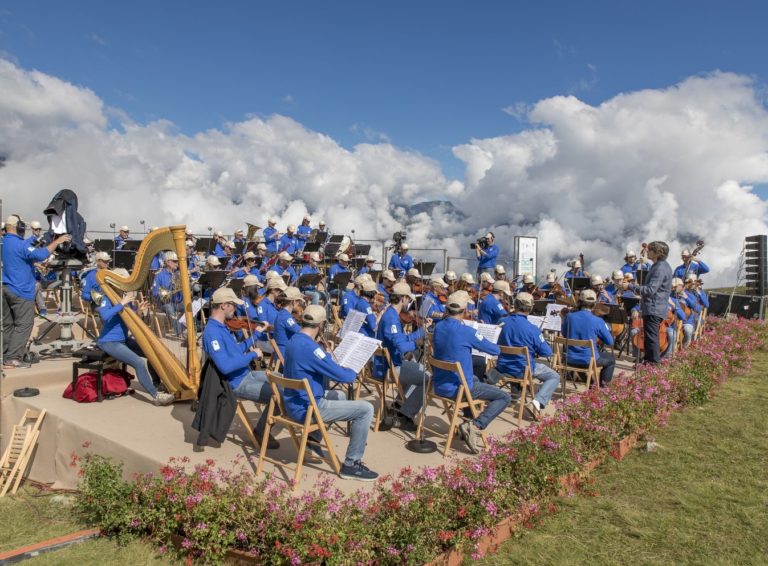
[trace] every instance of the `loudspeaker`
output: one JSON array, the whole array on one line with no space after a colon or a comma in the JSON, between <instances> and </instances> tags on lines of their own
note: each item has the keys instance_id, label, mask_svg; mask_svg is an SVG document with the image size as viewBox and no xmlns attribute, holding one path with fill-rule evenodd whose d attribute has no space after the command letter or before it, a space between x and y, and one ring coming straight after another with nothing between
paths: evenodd
<instances>
[{"instance_id":1,"label":"loudspeaker","mask_svg":"<svg viewBox=\"0 0 768 566\"><path fill-rule=\"evenodd\" d=\"M753 319L764 319L766 298L763 296L758 296L735 294L716 292L712 292L708 294L710 305L708 311L708 315L720 316L724 316L728 307L730 301L730 309L728 312L742 318Z\"/></svg>"},{"instance_id":2,"label":"loudspeaker","mask_svg":"<svg viewBox=\"0 0 768 566\"><path fill-rule=\"evenodd\" d=\"M747 293L751 295L757 295L759 296L768 295L768 236L764 235L746 237L745 250L745 264Z\"/></svg>"}]
</instances>

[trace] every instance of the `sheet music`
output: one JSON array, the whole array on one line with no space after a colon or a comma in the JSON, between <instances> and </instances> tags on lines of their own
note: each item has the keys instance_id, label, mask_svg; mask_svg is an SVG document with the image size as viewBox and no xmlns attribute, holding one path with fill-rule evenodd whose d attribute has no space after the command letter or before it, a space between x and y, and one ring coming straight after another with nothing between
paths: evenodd
<instances>
[{"instance_id":1,"label":"sheet music","mask_svg":"<svg viewBox=\"0 0 768 566\"><path fill-rule=\"evenodd\" d=\"M366 336L357 332L349 332L335 349L332 354L340 366L351 369L357 373L361 372L365 365L371 358L376 349L381 345L381 341Z\"/></svg>"},{"instance_id":2,"label":"sheet music","mask_svg":"<svg viewBox=\"0 0 768 566\"><path fill-rule=\"evenodd\" d=\"M342 327L339 333L339 337L343 339L346 337L347 333L357 333L363 324L367 315L364 313L355 309L351 309L345 319Z\"/></svg>"},{"instance_id":3,"label":"sheet music","mask_svg":"<svg viewBox=\"0 0 768 566\"><path fill-rule=\"evenodd\" d=\"M497 325L493 325L465 319L463 320L463 324L471 327L483 336L483 338L488 340L495 344L498 343L498 339L501 331L501 326ZM472 348L472 356L481 356L487 359L494 359L497 357Z\"/></svg>"},{"instance_id":4,"label":"sheet music","mask_svg":"<svg viewBox=\"0 0 768 566\"><path fill-rule=\"evenodd\" d=\"M542 330L544 326L547 319L545 316L528 315L527 317L528 321L541 330Z\"/></svg>"},{"instance_id":5,"label":"sheet music","mask_svg":"<svg viewBox=\"0 0 768 566\"><path fill-rule=\"evenodd\" d=\"M202 308L207 302L207 299L199 298L194 300L191 304L192 308L192 317L195 318ZM178 322L183 325L186 325L186 317L184 313L179 317Z\"/></svg>"},{"instance_id":6,"label":"sheet music","mask_svg":"<svg viewBox=\"0 0 768 566\"><path fill-rule=\"evenodd\" d=\"M564 305L554 304L548 304L547 308L545 320L542 330L547 330L555 332L560 332L562 327L562 319L559 312L568 306ZM531 318L529 315L529 321Z\"/></svg>"},{"instance_id":7,"label":"sheet music","mask_svg":"<svg viewBox=\"0 0 768 566\"><path fill-rule=\"evenodd\" d=\"M430 297L426 297L422 302L421 306L419 310L419 318L427 318L430 311L433 306L435 306L435 301Z\"/></svg>"}]
</instances>

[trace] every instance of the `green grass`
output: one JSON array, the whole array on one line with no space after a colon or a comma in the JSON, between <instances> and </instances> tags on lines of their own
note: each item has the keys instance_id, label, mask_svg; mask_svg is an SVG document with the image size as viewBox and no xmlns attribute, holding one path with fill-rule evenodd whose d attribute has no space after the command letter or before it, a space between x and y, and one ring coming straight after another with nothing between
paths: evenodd
<instances>
[{"instance_id":1,"label":"green grass","mask_svg":"<svg viewBox=\"0 0 768 566\"><path fill-rule=\"evenodd\" d=\"M672 416L668 427L654 435L659 448L653 452L637 449L621 463L610 461L594 473L594 482L585 487L590 494L556 500L557 511L532 529L502 545L498 553L484 559L483 565L539 564L633 564L688 564L737 565L768 564L768 353L758 353L749 374L728 381L713 400L699 408L692 408Z\"/></svg>"}]
</instances>

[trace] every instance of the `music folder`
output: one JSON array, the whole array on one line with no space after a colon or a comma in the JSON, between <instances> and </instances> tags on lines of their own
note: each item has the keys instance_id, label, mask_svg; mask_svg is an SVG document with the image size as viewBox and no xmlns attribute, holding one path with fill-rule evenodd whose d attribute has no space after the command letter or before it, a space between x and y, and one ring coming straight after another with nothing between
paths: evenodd
<instances>
[{"instance_id":1,"label":"music folder","mask_svg":"<svg viewBox=\"0 0 768 566\"><path fill-rule=\"evenodd\" d=\"M640 298L622 297L621 300L627 316L629 315L634 307L640 303ZM626 320L626 315L625 317Z\"/></svg>"},{"instance_id":2,"label":"music folder","mask_svg":"<svg viewBox=\"0 0 768 566\"><path fill-rule=\"evenodd\" d=\"M640 269L635 272L636 284L640 285L644 285L646 281L649 271L650 270L644 269Z\"/></svg>"},{"instance_id":3,"label":"music folder","mask_svg":"<svg viewBox=\"0 0 768 566\"><path fill-rule=\"evenodd\" d=\"M339 244L343 241L344 237L344 235L332 235L328 243L333 244Z\"/></svg>"},{"instance_id":4,"label":"music folder","mask_svg":"<svg viewBox=\"0 0 768 566\"><path fill-rule=\"evenodd\" d=\"M130 272L133 268L134 262L135 262L136 254L134 251L129 251L115 250L113 259L113 263L116 268L124 268Z\"/></svg>"},{"instance_id":5,"label":"music folder","mask_svg":"<svg viewBox=\"0 0 768 566\"><path fill-rule=\"evenodd\" d=\"M120 251L125 252L133 252L133 253L137 252L141 244L141 240L130 240L125 242Z\"/></svg>"},{"instance_id":6,"label":"music folder","mask_svg":"<svg viewBox=\"0 0 768 566\"><path fill-rule=\"evenodd\" d=\"M569 286L572 292L578 291L590 288L590 277L566 277L565 280Z\"/></svg>"},{"instance_id":7,"label":"music folder","mask_svg":"<svg viewBox=\"0 0 768 566\"><path fill-rule=\"evenodd\" d=\"M346 287L352 278L352 272L341 272L336 274L333 280L330 284L335 288L342 289L346 288Z\"/></svg>"},{"instance_id":8,"label":"music folder","mask_svg":"<svg viewBox=\"0 0 768 566\"><path fill-rule=\"evenodd\" d=\"M316 287L322 279L323 275L319 274L305 274L300 276L296 284L299 289L302 289L308 287Z\"/></svg>"},{"instance_id":9,"label":"music folder","mask_svg":"<svg viewBox=\"0 0 768 566\"><path fill-rule=\"evenodd\" d=\"M414 266L419 272L423 277L431 276L435 268L436 264L435 262L428 262L418 261L420 262L415 262Z\"/></svg>"},{"instance_id":10,"label":"music folder","mask_svg":"<svg viewBox=\"0 0 768 566\"><path fill-rule=\"evenodd\" d=\"M532 310L532 314L536 316L545 316L547 312L547 306L551 302L547 300L535 300L534 305Z\"/></svg>"},{"instance_id":11,"label":"music folder","mask_svg":"<svg viewBox=\"0 0 768 566\"><path fill-rule=\"evenodd\" d=\"M244 279L231 279L227 286L233 290L238 297L242 294L242 290L244 285Z\"/></svg>"},{"instance_id":12,"label":"music folder","mask_svg":"<svg viewBox=\"0 0 768 566\"><path fill-rule=\"evenodd\" d=\"M217 288L221 286L225 280L227 275L227 272L223 270L218 270L214 271L207 271L202 274L198 281L199 284L204 288Z\"/></svg>"},{"instance_id":13,"label":"music folder","mask_svg":"<svg viewBox=\"0 0 768 566\"><path fill-rule=\"evenodd\" d=\"M302 251L305 253L309 253L318 252L321 247L321 242L317 241L307 241Z\"/></svg>"},{"instance_id":14,"label":"music folder","mask_svg":"<svg viewBox=\"0 0 768 566\"><path fill-rule=\"evenodd\" d=\"M196 251L200 252L204 252L209 255L211 254L215 246L213 238L209 237L201 237L197 239L195 246Z\"/></svg>"}]
</instances>

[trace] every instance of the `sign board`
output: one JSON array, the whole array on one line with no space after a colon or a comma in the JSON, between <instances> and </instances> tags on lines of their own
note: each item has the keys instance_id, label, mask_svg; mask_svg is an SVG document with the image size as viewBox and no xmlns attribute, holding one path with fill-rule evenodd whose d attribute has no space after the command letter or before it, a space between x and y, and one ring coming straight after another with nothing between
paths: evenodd
<instances>
[{"instance_id":1,"label":"sign board","mask_svg":"<svg viewBox=\"0 0 768 566\"><path fill-rule=\"evenodd\" d=\"M528 274L532 275L536 278L537 266L537 237L525 236L516 236L514 242L514 276L516 277Z\"/></svg>"}]
</instances>

